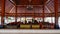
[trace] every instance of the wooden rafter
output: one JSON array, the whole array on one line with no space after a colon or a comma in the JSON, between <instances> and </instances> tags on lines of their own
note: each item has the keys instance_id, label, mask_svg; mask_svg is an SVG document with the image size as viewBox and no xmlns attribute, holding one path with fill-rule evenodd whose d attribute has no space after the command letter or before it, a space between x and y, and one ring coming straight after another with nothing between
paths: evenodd
<instances>
[{"instance_id":1,"label":"wooden rafter","mask_svg":"<svg viewBox=\"0 0 60 34\"><path fill-rule=\"evenodd\" d=\"M47 0L45 4L47 4L52 0Z\"/></svg>"},{"instance_id":2,"label":"wooden rafter","mask_svg":"<svg viewBox=\"0 0 60 34\"><path fill-rule=\"evenodd\" d=\"M13 5L16 5L16 3L9 0Z\"/></svg>"}]
</instances>

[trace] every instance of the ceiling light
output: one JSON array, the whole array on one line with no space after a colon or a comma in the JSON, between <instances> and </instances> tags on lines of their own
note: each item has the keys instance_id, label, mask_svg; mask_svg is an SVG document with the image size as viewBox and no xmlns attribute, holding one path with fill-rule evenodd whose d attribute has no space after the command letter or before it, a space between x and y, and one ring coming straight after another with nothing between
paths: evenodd
<instances>
[{"instance_id":1,"label":"ceiling light","mask_svg":"<svg viewBox=\"0 0 60 34\"><path fill-rule=\"evenodd\" d=\"M28 5L27 8L28 10L32 10L33 8L33 6L32 5Z\"/></svg>"}]
</instances>

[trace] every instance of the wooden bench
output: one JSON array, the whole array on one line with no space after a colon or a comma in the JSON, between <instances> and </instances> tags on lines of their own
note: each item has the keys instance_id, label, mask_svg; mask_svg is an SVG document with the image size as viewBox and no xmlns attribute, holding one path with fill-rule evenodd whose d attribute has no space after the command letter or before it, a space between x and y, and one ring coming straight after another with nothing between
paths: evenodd
<instances>
[{"instance_id":1,"label":"wooden bench","mask_svg":"<svg viewBox=\"0 0 60 34\"><path fill-rule=\"evenodd\" d=\"M40 29L40 25L38 24L36 25L32 25L32 29Z\"/></svg>"},{"instance_id":2,"label":"wooden bench","mask_svg":"<svg viewBox=\"0 0 60 34\"><path fill-rule=\"evenodd\" d=\"M10 29L17 29L17 26L15 25L6 25L5 28Z\"/></svg>"},{"instance_id":3,"label":"wooden bench","mask_svg":"<svg viewBox=\"0 0 60 34\"><path fill-rule=\"evenodd\" d=\"M20 24L20 28L23 29L30 29L31 27L31 25L29 24Z\"/></svg>"}]
</instances>

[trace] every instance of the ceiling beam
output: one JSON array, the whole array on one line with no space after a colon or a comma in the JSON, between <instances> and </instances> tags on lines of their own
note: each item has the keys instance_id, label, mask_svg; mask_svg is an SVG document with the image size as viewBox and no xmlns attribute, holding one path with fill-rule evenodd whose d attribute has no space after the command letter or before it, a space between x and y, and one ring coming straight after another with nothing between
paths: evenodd
<instances>
[{"instance_id":1,"label":"ceiling beam","mask_svg":"<svg viewBox=\"0 0 60 34\"><path fill-rule=\"evenodd\" d=\"M52 12L46 5L45 7L48 11L49 13L53 13Z\"/></svg>"},{"instance_id":2,"label":"ceiling beam","mask_svg":"<svg viewBox=\"0 0 60 34\"><path fill-rule=\"evenodd\" d=\"M47 4L52 0L47 0L45 4Z\"/></svg>"},{"instance_id":3,"label":"ceiling beam","mask_svg":"<svg viewBox=\"0 0 60 34\"><path fill-rule=\"evenodd\" d=\"M9 12L9 13L13 13L15 11L11 11L16 8L14 7L16 6L12 7L10 11Z\"/></svg>"}]
</instances>

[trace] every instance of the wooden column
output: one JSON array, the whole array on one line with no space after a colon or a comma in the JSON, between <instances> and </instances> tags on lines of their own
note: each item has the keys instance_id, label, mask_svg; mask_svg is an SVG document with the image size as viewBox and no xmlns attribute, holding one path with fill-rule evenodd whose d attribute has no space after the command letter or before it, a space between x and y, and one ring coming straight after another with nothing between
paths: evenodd
<instances>
[{"instance_id":1,"label":"wooden column","mask_svg":"<svg viewBox=\"0 0 60 34\"><path fill-rule=\"evenodd\" d=\"M26 16L27 18L26 13L26 9L25 12L25 16L24 14L25 19L25 23L24 24L28 23L26 21Z\"/></svg>"},{"instance_id":2,"label":"wooden column","mask_svg":"<svg viewBox=\"0 0 60 34\"><path fill-rule=\"evenodd\" d=\"M44 5L44 0L43 1L43 8L42 6L43 10L42 16L43 14L42 18L43 16L43 23L44 21L44 17L45 17L44 13L45 3Z\"/></svg>"},{"instance_id":3,"label":"wooden column","mask_svg":"<svg viewBox=\"0 0 60 34\"><path fill-rule=\"evenodd\" d=\"M54 6L55 10L55 24L58 24L58 0L54 0L54 2L55 8Z\"/></svg>"},{"instance_id":4,"label":"wooden column","mask_svg":"<svg viewBox=\"0 0 60 34\"><path fill-rule=\"evenodd\" d=\"M1 19L1 24L4 25L4 21L5 11L5 0L1 0L2 2L2 8Z\"/></svg>"},{"instance_id":5,"label":"wooden column","mask_svg":"<svg viewBox=\"0 0 60 34\"><path fill-rule=\"evenodd\" d=\"M17 6L15 4L15 22L17 22Z\"/></svg>"}]
</instances>

